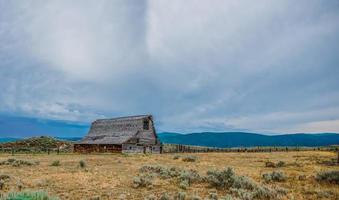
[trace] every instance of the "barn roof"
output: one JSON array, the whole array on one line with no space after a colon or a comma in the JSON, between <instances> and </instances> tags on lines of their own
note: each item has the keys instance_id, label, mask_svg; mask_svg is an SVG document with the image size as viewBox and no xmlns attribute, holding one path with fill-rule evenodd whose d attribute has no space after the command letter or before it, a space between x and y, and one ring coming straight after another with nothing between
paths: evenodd
<instances>
[{"instance_id":1,"label":"barn roof","mask_svg":"<svg viewBox=\"0 0 339 200\"><path fill-rule=\"evenodd\" d=\"M137 115L133 116L129 116L121 117L106 119L99 119L94 122L99 121L110 121L114 122L117 121L132 120L144 119L148 118L152 118L152 115Z\"/></svg>"},{"instance_id":2,"label":"barn roof","mask_svg":"<svg viewBox=\"0 0 339 200\"><path fill-rule=\"evenodd\" d=\"M84 137L81 141L78 142L78 144L121 144L132 138L137 134L139 130L137 129L133 130L115 130L111 128L113 125L118 123L120 124L125 122L128 123L133 123L133 121L137 121L143 119L148 119L152 120L152 116L150 115L138 115L136 116L131 116L115 118L107 119L99 119L93 122L89 131L88 135Z\"/></svg>"}]
</instances>

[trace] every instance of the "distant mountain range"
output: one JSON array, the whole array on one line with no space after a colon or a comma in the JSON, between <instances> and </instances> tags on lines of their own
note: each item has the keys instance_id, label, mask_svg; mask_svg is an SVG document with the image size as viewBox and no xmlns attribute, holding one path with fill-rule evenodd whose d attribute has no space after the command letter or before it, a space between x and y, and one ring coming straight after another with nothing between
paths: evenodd
<instances>
[{"instance_id":1,"label":"distant mountain range","mask_svg":"<svg viewBox=\"0 0 339 200\"><path fill-rule=\"evenodd\" d=\"M161 141L165 143L180 144L203 146L214 147L244 147L267 146L307 146L309 147L318 146L339 145L339 134L333 133L308 134L302 133L294 134L276 135L272 136L253 133L239 132L207 132L197 133L183 134L166 132L164 133L160 133L158 134Z\"/></svg>"},{"instance_id":2,"label":"distant mountain range","mask_svg":"<svg viewBox=\"0 0 339 200\"><path fill-rule=\"evenodd\" d=\"M158 133L160 140L164 143L179 144L192 145L214 147L244 147L267 146L306 146L311 147L318 146L339 145L339 134L333 133L305 134L307 133L288 134L282 135L274 135L272 136L253 133L241 132L208 132L196 133L184 134L168 132ZM65 140L70 141L77 141L81 139L81 137L57 137L57 139ZM17 138L0 138L0 143L9 142L20 140Z\"/></svg>"}]
</instances>

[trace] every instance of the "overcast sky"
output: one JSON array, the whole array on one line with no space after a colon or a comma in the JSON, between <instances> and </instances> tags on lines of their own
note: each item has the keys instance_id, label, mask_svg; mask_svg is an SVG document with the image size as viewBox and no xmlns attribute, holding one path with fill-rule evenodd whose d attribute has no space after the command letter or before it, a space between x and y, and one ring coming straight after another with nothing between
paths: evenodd
<instances>
[{"instance_id":1,"label":"overcast sky","mask_svg":"<svg viewBox=\"0 0 339 200\"><path fill-rule=\"evenodd\" d=\"M187 0L137 0L108 0L84 1L54 0L14 1L0 0L0 136L18 136L39 134L80 135L85 133L84 129L78 132L72 127L85 126L95 119L149 113L154 115L157 131L195 132L200 131L247 131L273 134L300 132L339 132L339 0L279 0L271 1L217 0L209 1Z\"/></svg>"}]
</instances>

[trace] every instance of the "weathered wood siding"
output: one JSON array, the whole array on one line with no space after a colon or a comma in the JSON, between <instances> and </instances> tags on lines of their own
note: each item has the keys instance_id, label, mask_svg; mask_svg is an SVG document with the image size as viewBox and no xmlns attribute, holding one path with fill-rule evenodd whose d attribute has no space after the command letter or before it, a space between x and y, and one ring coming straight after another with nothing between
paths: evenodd
<instances>
[{"instance_id":1,"label":"weathered wood siding","mask_svg":"<svg viewBox=\"0 0 339 200\"><path fill-rule=\"evenodd\" d=\"M138 138L138 143L143 144L157 144L160 142L157 139L154 127L153 122L152 120L149 120L149 129L147 130L143 129L144 127L140 130L136 136L137 140ZM143 120L139 123L144 123L144 120Z\"/></svg>"},{"instance_id":2,"label":"weathered wood siding","mask_svg":"<svg viewBox=\"0 0 339 200\"><path fill-rule=\"evenodd\" d=\"M118 153L122 152L122 145L106 144L75 144L74 147L74 152L81 153L90 153L94 152L101 153Z\"/></svg>"},{"instance_id":3,"label":"weathered wood siding","mask_svg":"<svg viewBox=\"0 0 339 200\"><path fill-rule=\"evenodd\" d=\"M159 145L154 145L146 146L134 144L123 144L122 147L122 152L125 153L161 153L161 146Z\"/></svg>"}]
</instances>

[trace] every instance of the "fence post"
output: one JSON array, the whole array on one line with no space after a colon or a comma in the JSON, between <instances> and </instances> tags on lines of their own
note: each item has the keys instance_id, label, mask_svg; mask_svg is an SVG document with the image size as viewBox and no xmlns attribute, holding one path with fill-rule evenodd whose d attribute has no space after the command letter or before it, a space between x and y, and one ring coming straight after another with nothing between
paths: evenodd
<instances>
[{"instance_id":1,"label":"fence post","mask_svg":"<svg viewBox=\"0 0 339 200\"><path fill-rule=\"evenodd\" d=\"M14 146L13 148L12 146L11 151L12 156L14 156Z\"/></svg>"},{"instance_id":2,"label":"fence post","mask_svg":"<svg viewBox=\"0 0 339 200\"><path fill-rule=\"evenodd\" d=\"M57 152L58 156L60 152L60 147L58 145Z\"/></svg>"}]
</instances>

